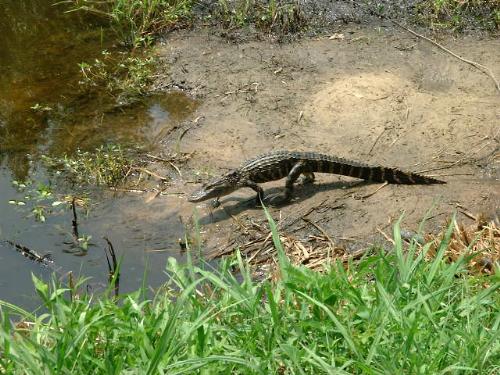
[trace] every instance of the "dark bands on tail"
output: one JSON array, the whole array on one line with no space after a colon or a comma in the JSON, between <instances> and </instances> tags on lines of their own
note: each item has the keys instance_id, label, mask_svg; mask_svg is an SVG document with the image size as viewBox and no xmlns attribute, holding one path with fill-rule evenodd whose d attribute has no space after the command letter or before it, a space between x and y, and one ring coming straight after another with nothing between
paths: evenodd
<instances>
[{"instance_id":1,"label":"dark bands on tail","mask_svg":"<svg viewBox=\"0 0 500 375\"><path fill-rule=\"evenodd\" d=\"M379 166L372 166L345 159L338 158L324 155L320 155L322 157L314 159L313 167L310 171L336 174L348 176L375 182L386 182L394 184L445 184L446 182L430 177L425 176L410 172L407 172L396 169Z\"/></svg>"},{"instance_id":2,"label":"dark bands on tail","mask_svg":"<svg viewBox=\"0 0 500 375\"><path fill-rule=\"evenodd\" d=\"M375 167L367 166L351 166L347 174L349 176L375 182L386 182L396 184L444 184L445 182L440 180L410 172L406 172L396 169L374 166ZM343 169L347 171L347 168Z\"/></svg>"},{"instance_id":3,"label":"dark bands on tail","mask_svg":"<svg viewBox=\"0 0 500 375\"><path fill-rule=\"evenodd\" d=\"M385 171L386 176L384 180L390 183L403 184L442 184L446 183L446 182L430 177L425 176L410 172L405 172L397 169L381 168L386 170Z\"/></svg>"}]
</instances>

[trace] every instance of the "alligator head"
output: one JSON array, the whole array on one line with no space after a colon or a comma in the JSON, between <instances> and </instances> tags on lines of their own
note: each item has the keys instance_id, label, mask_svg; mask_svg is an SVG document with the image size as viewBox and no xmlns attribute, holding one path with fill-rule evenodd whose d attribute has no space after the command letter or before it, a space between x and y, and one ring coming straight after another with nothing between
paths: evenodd
<instances>
[{"instance_id":1,"label":"alligator head","mask_svg":"<svg viewBox=\"0 0 500 375\"><path fill-rule=\"evenodd\" d=\"M188 197L188 202L198 202L213 198L218 198L225 195L229 194L236 190L240 187L240 174L236 171L232 171L213 179L208 182L204 184L198 189L192 192Z\"/></svg>"}]
</instances>

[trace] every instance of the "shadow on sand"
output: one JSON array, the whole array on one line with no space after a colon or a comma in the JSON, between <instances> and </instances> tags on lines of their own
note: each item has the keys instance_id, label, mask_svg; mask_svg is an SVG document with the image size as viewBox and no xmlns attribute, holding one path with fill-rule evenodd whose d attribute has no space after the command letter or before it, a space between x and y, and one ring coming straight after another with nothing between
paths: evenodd
<instances>
[{"instance_id":1,"label":"shadow on sand","mask_svg":"<svg viewBox=\"0 0 500 375\"><path fill-rule=\"evenodd\" d=\"M251 198L247 198L233 197L229 196L222 199L220 207L214 209L212 208L209 213L199 218L199 224L204 225L212 223L217 223L228 219L231 215L235 216L246 210L259 210L262 208L256 204L255 196L253 194ZM271 207L280 207L286 205L292 204L299 201L310 198L319 193L332 190L347 189L358 186L369 184L369 182L361 181L336 181L336 182L317 184L309 184L301 186L297 186L294 190L292 201L281 205L268 205ZM265 190L266 196L270 194L278 193L282 191L284 187L275 187ZM207 202L208 206L212 202Z\"/></svg>"}]
</instances>

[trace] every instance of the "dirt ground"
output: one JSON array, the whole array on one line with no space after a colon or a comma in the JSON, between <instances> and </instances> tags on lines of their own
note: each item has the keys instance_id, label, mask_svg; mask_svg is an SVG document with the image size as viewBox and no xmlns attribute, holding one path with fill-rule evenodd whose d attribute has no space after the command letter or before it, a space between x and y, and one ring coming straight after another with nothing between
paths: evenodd
<instances>
[{"instance_id":1,"label":"dirt ground","mask_svg":"<svg viewBox=\"0 0 500 375\"><path fill-rule=\"evenodd\" d=\"M355 160L418 172L445 180L447 185L419 186L389 185L372 194L381 185L362 183L355 179L319 173L315 185L298 187L291 204L271 208L271 213L279 222L282 231L298 238L311 238L326 233L331 240L352 250L385 241L381 231L390 235L392 224L404 213L402 229L415 232L426 213L431 210L425 231L434 231L456 211L460 220L471 222L470 216L482 213L494 217L499 214L500 172L500 95L491 79L481 72L400 29L377 26L347 25L337 34L283 44L264 40L238 41L206 31L182 31L170 36L166 44L158 49L168 77L156 83L159 88L180 87L201 100L200 105L190 121L164 142L165 150L171 150L178 145L179 134L184 134L180 143L181 152L194 153L183 169L183 176L168 191L189 193L203 180L238 166L244 160L272 150L316 151ZM255 194L251 189L244 189L222 199L222 206L214 210L207 202L196 205L202 228L202 235L209 248L244 244L248 228L263 222L263 212L246 201ZM489 67L500 78L500 39L465 37L444 37L438 41L460 55ZM178 211L187 223L193 212L194 204L178 198ZM265 184L264 189L271 190L284 186L284 181Z\"/></svg>"}]
</instances>

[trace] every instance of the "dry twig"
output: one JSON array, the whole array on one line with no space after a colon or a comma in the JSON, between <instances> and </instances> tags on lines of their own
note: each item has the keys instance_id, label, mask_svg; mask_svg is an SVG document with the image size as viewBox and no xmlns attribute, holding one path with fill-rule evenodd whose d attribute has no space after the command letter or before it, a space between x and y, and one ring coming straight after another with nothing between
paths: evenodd
<instances>
[{"instance_id":1,"label":"dry twig","mask_svg":"<svg viewBox=\"0 0 500 375\"><path fill-rule=\"evenodd\" d=\"M415 36L419 38L423 39L429 42L442 50L447 53L463 62L464 62L472 66L481 71L491 78L495 85L498 92L500 93L500 82L496 78L490 69L483 65L471 60L466 59L462 57L443 46L437 42L427 37L412 30L396 21L388 17L380 16L389 20L396 25L409 32Z\"/></svg>"},{"instance_id":2,"label":"dry twig","mask_svg":"<svg viewBox=\"0 0 500 375\"><path fill-rule=\"evenodd\" d=\"M331 244L333 248L335 246L334 242L326 232L326 231L317 224L306 218L303 218L301 219L310 224L320 231L328 240Z\"/></svg>"},{"instance_id":3,"label":"dry twig","mask_svg":"<svg viewBox=\"0 0 500 375\"><path fill-rule=\"evenodd\" d=\"M141 167L136 167L133 169L139 170L137 171L143 172L149 175L159 179L162 181L167 181L168 179L169 178L156 174L156 173L149 170L145 168Z\"/></svg>"},{"instance_id":4,"label":"dry twig","mask_svg":"<svg viewBox=\"0 0 500 375\"><path fill-rule=\"evenodd\" d=\"M370 197L375 194L380 190L389 184L388 183L386 180L385 182L378 187L373 191L363 196L362 195L362 199L366 199L366 198Z\"/></svg>"}]
</instances>

